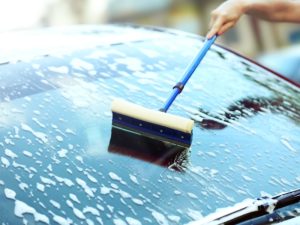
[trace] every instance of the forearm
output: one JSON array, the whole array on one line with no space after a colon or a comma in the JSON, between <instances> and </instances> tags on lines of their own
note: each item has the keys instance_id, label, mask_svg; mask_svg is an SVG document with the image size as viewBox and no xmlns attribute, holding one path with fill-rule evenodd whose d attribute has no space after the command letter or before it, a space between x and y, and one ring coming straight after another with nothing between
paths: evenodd
<instances>
[{"instance_id":1,"label":"forearm","mask_svg":"<svg viewBox=\"0 0 300 225\"><path fill-rule=\"evenodd\" d=\"M212 11L211 16L210 26L210 30L207 35L207 38L211 38L215 34L221 35L225 32L230 28L234 26L243 14L252 15L261 19L272 21L283 22L291 22L300 23L300 0L226 0L222 4Z\"/></svg>"},{"instance_id":2,"label":"forearm","mask_svg":"<svg viewBox=\"0 0 300 225\"><path fill-rule=\"evenodd\" d=\"M283 22L300 22L300 1L290 0L242 0L242 2L245 15L246 14L255 16L265 20Z\"/></svg>"}]
</instances>

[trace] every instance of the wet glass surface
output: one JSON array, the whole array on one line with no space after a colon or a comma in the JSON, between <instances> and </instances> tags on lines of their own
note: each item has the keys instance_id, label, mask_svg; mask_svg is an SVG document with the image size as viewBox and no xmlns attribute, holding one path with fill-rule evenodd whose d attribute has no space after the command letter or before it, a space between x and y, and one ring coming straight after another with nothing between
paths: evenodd
<instances>
[{"instance_id":1,"label":"wet glass surface","mask_svg":"<svg viewBox=\"0 0 300 225\"><path fill-rule=\"evenodd\" d=\"M219 208L228 206L247 198L255 198L266 192L272 195L300 187L300 155L300 93L299 89L256 65L214 45L170 110L171 113L195 120L194 135L191 148L180 151L164 149L165 153L158 154L159 147L153 144L155 154L151 154L151 148L141 154L119 148L109 148L111 133L111 101L118 97L152 109L160 109L172 88L180 78L186 66L202 45L202 40L184 35L157 32L161 37L153 39L101 45L67 54L38 57L29 61L20 61L2 64L0 68L0 163L0 216L2 224L20 224L24 223L49 224L183 224L208 214ZM115 28L111 35L122 34L122 28ZM140 32L152 32L141 29Z\"/></svg>"}]
</instances>

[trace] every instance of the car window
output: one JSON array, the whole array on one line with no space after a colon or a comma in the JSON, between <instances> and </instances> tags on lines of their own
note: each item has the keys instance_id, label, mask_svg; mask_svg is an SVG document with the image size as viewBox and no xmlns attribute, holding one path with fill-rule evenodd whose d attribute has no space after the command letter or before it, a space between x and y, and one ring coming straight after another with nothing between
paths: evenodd
<instances>
[{"instance_id":1,"label":"car window","mask_svg":"<svg viewBox=\"0 0 300 225\"><path fill-rule=\"evenodd\" d=\"M0 142L0 207L2 224L36 223L41 224L108 224L181 224L196 219L249 197L257 197L263 192L273 194L299 187L300 114L300 92L298 88L243 58L214 45L168 113L191 118L196 121L193 131L193 143L190 149L171 148L162 150L154 144L150 152L131 151L116 147L110 148L111 130L111 103L114 98L121 98L152 109L159 109L183 73L185 68L202 44L198 38L181 35L165 35L161 32L161 37L149 40L128 42L92 47L66 54L38 57L29 61L1 64L0 69L0 133L2 138Z\"/></svg>"}]
</instances>

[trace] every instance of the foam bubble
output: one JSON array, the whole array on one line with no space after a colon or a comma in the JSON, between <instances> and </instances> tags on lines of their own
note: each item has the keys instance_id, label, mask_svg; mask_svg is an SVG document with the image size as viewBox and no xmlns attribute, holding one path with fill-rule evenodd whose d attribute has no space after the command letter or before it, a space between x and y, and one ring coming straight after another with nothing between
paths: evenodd
<instances>
[{"instance_id":1,"label":"foam bubble","mask_svg":"<svg viewBox=\"0 0 300 225\"><path fill-rule=\"evenodd\" d=\"M15 199L16 195L16 192L10 189L6 188L4 189L4 193L6 197L6 198L11 199Z\"/></svg>"},{"instance_id":2,"label":"foam bubble","mask_svg":"<svg viewBox=\"0 0 300 225\"><path fill-rule=\"evenodd\" d=\"M26 214L32 214L36 222L43 222L47 224L49 224L49 218L46 216L37 212L34 208L19 200L16 200L15 203L15 207L14 212L17 217L23 218L23 215Z\"/></svg>"}]
</instances>

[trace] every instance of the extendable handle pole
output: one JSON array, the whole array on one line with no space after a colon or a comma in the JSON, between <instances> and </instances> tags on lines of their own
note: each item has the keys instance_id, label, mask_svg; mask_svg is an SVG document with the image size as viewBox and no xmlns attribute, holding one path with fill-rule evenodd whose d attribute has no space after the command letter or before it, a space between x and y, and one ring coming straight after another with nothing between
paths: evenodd
<instances>
[{"instance_id":1,"label":"extendable handle pole","mask_svg":"<svg viewBox=\"0 0 300 225\"><path fill-rule=\"evenodd\" d=\"M166 102L164 106L160 111L164 112L168 112L167 111L173 102L176 98L182 91L184 87L198 66L199 65L209 49L216 39L217 37L217 35L216 35L209 39L206 39L203 45L203 46L199 52L193 60L186 69L186 70L180 82L179 82L174 86L172 94Z\"/></svg>"}]
</instances>

